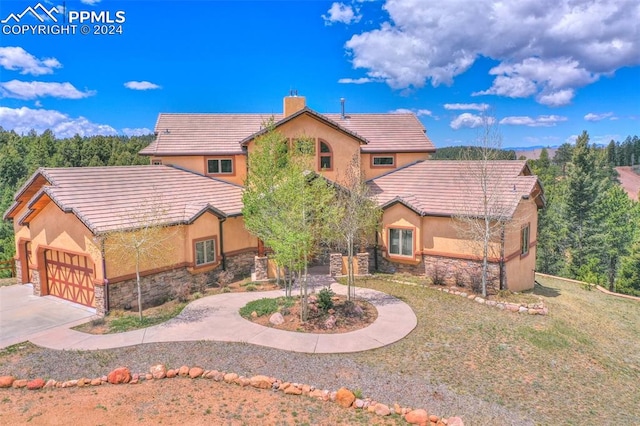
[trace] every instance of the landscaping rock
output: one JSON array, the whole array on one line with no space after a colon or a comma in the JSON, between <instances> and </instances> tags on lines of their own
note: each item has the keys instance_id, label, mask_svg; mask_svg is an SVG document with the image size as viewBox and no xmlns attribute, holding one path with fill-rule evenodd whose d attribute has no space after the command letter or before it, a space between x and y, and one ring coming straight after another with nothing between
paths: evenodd
<instances>
[{"instance_id":1,"label":"landscaping rock","mask_svg":"<svg viewBox=\"0 0 640 426\"><path fill-rule=\"evenodd\" d=\"M387 405L380 403L379 403L375 405L374 410L375 413L380 416L387 416L391 414L391 410L390 409Z\"/></svg>"},{"instance_id":2,"label":"landscaping rock","mask_svg":"<svg viewBox=\"0 0 640 426\"><path fill-rule=\"evenodd\" d=\"M167 375L167 370L165 365L161 364L156 364L158 365L151 366L150 369L150 373L154 379L162 379L166 377Z\"/></svg>"},{"instance_id":3,"label":"landscaping rock","mask_svg":"<svg viewBox=\"0 0 640 426\"><path fill-rule=\"evenodd\" d=\"M129 369L125 367L121 367L114 370L108 374L107 379L109 383L114 384L128 383L131 379L131 374Z\"/></svg>"},{"instance_id":4,"label":"landscaping rock","mask_svg":"<svg viewBox=\"0 0 640 426\"><path fill-rule=\"evenodd\" d=\"M190 368L187 366L184 365L180 367L178 371L178 375L181 377L185 377L188 376Z\"/></svg>"},{"instance_id":5,"label":"landscaping rock","mask_svg":"<svg viewBox=\"0 0 640 426\"><path fill-rule=\"evenodd\" d=\"M0 376L0 388L10 388L15 380L15 377L11 376Z\"/></svg>"},{"instance_id":6,"label":"landscaping rock","mask_svg":"<svg viewBox=\"0 0 640 426\"><path fill-rule=\"evenodd\" d=\"M25 379L18 379L13 381L12 386L14 388L23 388L27 386L28 381Z\"/></svg>"},{"instance_id":7,"label":"landscaping rock","mask_svg":"<svg viewBox=\"0 0 640 426\"><path fill-rule=\"evenodd\" d=\"M55 380L51 379L49 380L48 380L44 387L45 389L52 388L56 387L57 383Z\"/></svg>"},{"instance_id":8,"label":"landscaping rock","mask_svg":"<svg viewBox=\"0 0 640 426\"><path fill-rule=\"evenodd\" d=\"M289 385L284 391L285 394L290 395L301 395L302 393L302 389L292 385Z\"/></svg>"},{"instance_id":9,"label":"landscaping rock","mask_svg":"<svg viewBox=\"0 0 640 426\"><path fill-rule=\"evenodd\" d=\"M437 423L441 420L440 419L438 416L434 415L430 415L429 417L429 421L433 423Z\"/></svg>"},{"instance_id":10,"label":"landscaping rock","mask_svg":"<svg viewBox=\"0 0 640 426\"><path fill-rule=\"evenodd\" d=\"M190 378L194 379L202 376L204 369L200 367L192 367L189 371L188 375L189 375Z\"/></svg>"},{"instance_id":11,"label":"landscaping rock","mask_svg":"<svg viewBox=\"0 0 640 426\"><path fill-rule=\"evenodd\" d=\"M177 376L177 371L172 369L168 369L166 373L166 378L173 378Z\"/></svg>"},{"instance_id":12,"label":"landscaping rock","mask_svg":"<svg viewBox=\"0 0 640 426\"><path fill-rule=\"evenodd\" d=\"M102 380L99 378L94 378L96 379L92 379L90 383L91 386L98 386L102 384Z\"/></svg>"},{"instance_id":13,"label":"landscaping rock","mask_svg":"<svg viewBox=\"0 0 640 426\"><path fill-rule=\"evenodd\" d=\"M519 313L526 313L528 312L528 308L524 307L525 306L520 306L518 310Z\"/></svg>"},{"instance_id":14,"label":"landscaping rock","mask_svg":"<svg viewBox=\"0 0 640 426\"><path fill-rule=\"evenodd\" d=\"M335 400L337 404L344 408L348 408L352 406L356 398L354 394L349 390L345 388L340 388L336 394Z\"/></svg>"},{"instance_id":15,"label":"landscaping rock","mask_svg":"<svg viewBox=\"0 0 640 426\"><path fill-rule=\"evenodd\" d=\"M330 315L325 321L324 323L324 327L327 329L332 329L335 327L336 323L336 319L334 315Z\"/></svg>"},{"instance_id":16,"label":"landscaping rock","mask_svg":"<svg viewBox=\"0 0 640 426\"><path fill-rule=\"evenodd\" d=\"M315 389L309 393L310 398L321 399L323 398L323 391L318 389Z\"/></svg>"},{"instance_id":17,"label":"landscaping rock","mask_svg":"<svg viewBox=\"0 0 640 426\"><path fill-rule=\"evenodd\" d=\"M262 375L259 375L251 377L250 382L251 386L256 388L263 389L269 389L271 388L274 381L274 380L269 377Z\"/></svg>"},{"instance_id":18,"label":"landscaping rock","mask_svg":"<svg viewBox=\"0 0 640 426\"><path fill-rule=\"evenodd\" d=\"M28 390L36 390L41 389L45 386L45 381L41 378L36 378L36 379L29 381L26 386Z\"/></svg>"},{"instance_id":19,"label":"landscaping rock","mask_svg":"<svg viewBox=\"0 0 640 426\"><path fill-rule=\"evenodd\" d=\"M395 414L402 414L402 410L401 406L397 403L394 403L393 408L393 412L394 410Z\"/></svg>"},{"instance_id":20,"label":"landscaping rock","mask_svg":"<svg viewBox=\"0 0 640 426\"><path fill-rule=\"evenodd\" d=\"M464 426L464 424L461 418L459 417L449 417L447 423L448 426Z\"/></svg>"},{"instance_id":21,"label":"landscaping rock","mask_svg":"<svg viewBox=\"0 0 640 426\"><path fill-rule=\"evenodd\" d=\"M269 319L269 322L274 325L280 325L284 323L285 322L284 318L281 313L277 312L273 314L272 314Z\"/></svg>"},{"instance_id":22,"label":"landscaping rock","mask_svg":"<svg viewBox=\"0 0 640 426\"><path fill-rule=\"evenodd\" d=\"M252 311L250 315L252 319L253 318L254 319L258 317L258 315L256 311Z\"/></svg>"},{"instance_id":23,"label":"landscaping rock","mask_svg":"<svg viewBox=\"0 0 640 426\"><path fill-rule=\"evenodd\" d=\"M405 421L410 424L423 425L430 421L429 416L426 410L422 409L417 409L409 412L405 415Z\"/></svg>"},{"instance_id":24,"label":"landscaping rock","mask_svg":"<svg viewBox=\"0 0 640 426\"><path fill-rule=\"evenodd\" d=\"M226 383L234 383L235 381L239 376L235 373L226 373L223 378Z\"/></svg>"},{"instance_id":25,"label":"landscaping rock","mask_svg":"<svg viewBox=\"0 0 640 426\"><path fill-rule=\"evenodd\" d=\"M362 399L356 398L353 404L356 408L361 409L364 407L365 403Z\"/></svg>"}]
</instances>

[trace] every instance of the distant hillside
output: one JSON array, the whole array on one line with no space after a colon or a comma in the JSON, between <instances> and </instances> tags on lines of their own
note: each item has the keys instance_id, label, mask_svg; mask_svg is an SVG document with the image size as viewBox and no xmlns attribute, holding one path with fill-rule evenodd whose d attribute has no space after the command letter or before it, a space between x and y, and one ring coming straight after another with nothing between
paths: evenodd
<instances>
[{"instance_id":1,"label":"distant hillside","mask_svg":"<svg viewBox=\"0 0 640 426\"><path fill-rule=\"evenodd\" d=\"M524 157L530 160L535 160L539 159L541 151L544 147L531 147L527 148L521 148L515 149L516 158ZM549 158L554 158L557 147L547 147L548 155L549 153Z\"/></svg>"},{"instance_id":2,"label":"distant hillside","mask_svg":"<svg viewBox=\"0 0 640 426\"><path fill-rule=\"evenodd\" d=\"M628 194L630 198L637 201L640 188L640 170L637 165L633 168L629 166L624 166L620 167L615 168L619 175L619 179L622 186ZM634 172L634 168L636 169Z\"/></svg>"}]
</instances>

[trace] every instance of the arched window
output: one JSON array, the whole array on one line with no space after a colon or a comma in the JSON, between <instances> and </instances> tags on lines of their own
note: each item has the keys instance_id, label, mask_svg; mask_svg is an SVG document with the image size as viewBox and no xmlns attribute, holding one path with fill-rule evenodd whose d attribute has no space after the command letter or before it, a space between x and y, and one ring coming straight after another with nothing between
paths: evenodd
<instances>
[{"instance_id":1,"label":"arched window","mask_svg":"<svg viewBox=\"0 0 640 426\"><path fill-rule=\"evenodd\" d=\"M320 170L332 170L332 152L329 144L321 140L319 142L319 166Z\"/></svg>"}]
</instances>

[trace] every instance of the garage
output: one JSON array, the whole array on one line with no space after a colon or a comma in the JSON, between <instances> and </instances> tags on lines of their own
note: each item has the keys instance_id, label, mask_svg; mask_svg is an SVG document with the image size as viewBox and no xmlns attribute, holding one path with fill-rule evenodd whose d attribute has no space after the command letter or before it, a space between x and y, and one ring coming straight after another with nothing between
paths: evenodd
<instances>
[{"instance_id":1,"label":"garage","mask_svg":"<svg viewBox=\"0 0 640 426\"><path fill-rule=\"evenodd\" d=\"M93 264L87 256L80 255L63 251L53 250L45 250L45 256L46 278L48 294L90 307L95 307L93 275L94 277L94 269Z\"/></svg>"}]
</instances>

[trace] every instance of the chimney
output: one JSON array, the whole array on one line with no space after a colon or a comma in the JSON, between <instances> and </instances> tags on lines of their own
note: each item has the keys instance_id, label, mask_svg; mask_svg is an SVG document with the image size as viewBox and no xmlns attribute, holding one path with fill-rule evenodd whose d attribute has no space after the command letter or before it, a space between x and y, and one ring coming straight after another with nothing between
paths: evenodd
<instances>
[{"instance_id":1,"label":"chimney","mask_svg":"<svg viewBox=\"0 0 640 426\"><path fill-rule=\"evenodd\" d=\"M306 100L304 96L298 96L297 90L291 90L289 96L284 98L283 117L285 118L305 108L306 104Z\"/></svg>"},{"instance_id":2,"label":"chimney","mask_svg":"<svg viewBox=\"0 0 640 426\"><path fill-rule=\"evenodd\" d=\"M345 98L340 98L341 106L341 119L344 120L345 118Z\"/></svg>"}]
</instances>

